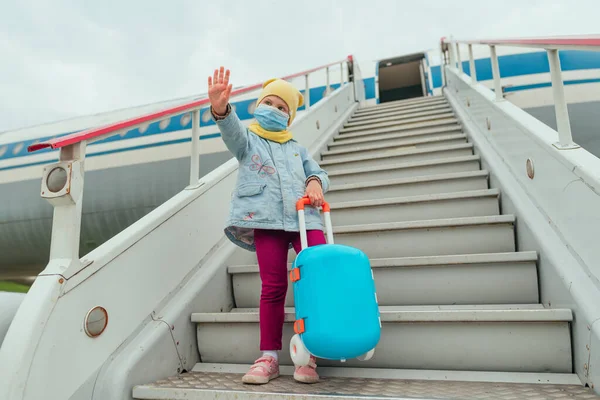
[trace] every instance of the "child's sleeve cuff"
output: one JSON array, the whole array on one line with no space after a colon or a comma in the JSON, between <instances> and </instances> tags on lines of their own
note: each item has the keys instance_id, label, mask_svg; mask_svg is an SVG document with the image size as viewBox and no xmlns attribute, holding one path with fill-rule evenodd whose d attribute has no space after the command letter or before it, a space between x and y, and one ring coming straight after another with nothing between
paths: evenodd
<instances>
[{"instance_id":1,"label":"child's sleeve cuff","mask_svg":"<svg viewBox=\"0 0 600 400\"><path fill-rule=\"evenodd\" d=\"M227 118L231 112L231 106L228 102L227 106L226 111L224 115L220 115L216 114L211 104L210 109L210 110L213 120L215 120L215 122L219 120L223 120Z\"/></svg>"}]
</instances>

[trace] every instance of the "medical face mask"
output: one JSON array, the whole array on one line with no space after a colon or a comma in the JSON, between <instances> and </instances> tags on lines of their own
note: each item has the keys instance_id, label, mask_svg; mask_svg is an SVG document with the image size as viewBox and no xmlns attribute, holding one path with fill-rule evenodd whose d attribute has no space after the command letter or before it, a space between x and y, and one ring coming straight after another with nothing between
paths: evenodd
<instances>
[{"instance_id":1,"label":"medical face mask","mask_svg":"<svg viewBox=\"0 0 600 400\"><path fill-rule=\"evenodd\" d=\"M273 107L261 104L255 109L254 116L262 128L269 131L281 131L286 130L289 118L289 115Z\"/></svg>"}]
</instances>

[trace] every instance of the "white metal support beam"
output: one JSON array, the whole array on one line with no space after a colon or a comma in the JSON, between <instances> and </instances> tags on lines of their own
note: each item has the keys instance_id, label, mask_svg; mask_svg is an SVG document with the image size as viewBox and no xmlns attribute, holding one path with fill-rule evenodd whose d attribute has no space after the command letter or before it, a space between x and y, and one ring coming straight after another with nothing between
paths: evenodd
<instances>
[{"instance_id":1,"label":"white metal support beam","mask_svg":"<svg viewBox=\"0 0 600 400\"><path fill-rule=\"evenodd\" d=\"M550 67L556 118L557 124L557 129L559 137L559 142L554 144L554 146L560 149L572 149L580 147L573 142L568 110L564 90L564 86L562 78L560 60L558 50L553 49L547 51Z\"/></svg>"},{"instance_id":2,"label":"white metal support beam","mask_svg":"<svg viewBox=\"0 0 600 400\"><path fill-rule=\"evenodd\" d=\"M472 43L468 45L469 54L470 74L473 83L477 83L477 78L475 62L473 52L473 48Z\"/></svg>"},{"instance_id":3,"label":"white metal support beam","mask_svg":"<svg viewBox=\"0 0 600 400\"><path fill-rule=\"evenodd\" d=\"M503 101L504 99L502 91L501 80L499 65L497 54L495 46L490 46L490 53L494 83L494 88L496 96L496 101Z\"/></svg>"}]
</instances>

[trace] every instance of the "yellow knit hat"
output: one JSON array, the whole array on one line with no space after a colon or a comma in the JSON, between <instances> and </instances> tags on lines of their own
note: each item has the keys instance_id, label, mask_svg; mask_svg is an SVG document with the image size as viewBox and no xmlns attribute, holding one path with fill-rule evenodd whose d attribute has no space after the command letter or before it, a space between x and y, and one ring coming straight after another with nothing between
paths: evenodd
<instances>
[{"instance_id":1,"label":"yellow knit hat","mask_svg":"<svg viewBox=\"0 0 600 400\"><path fill-rule=\"evenodd\" d=\"M290 116L289 124L291 124L295 117L298 107L300 107L304 104L304 100L303 96L297 88L288 82L278 78L274 78L266 81L263 85L263 89L257 101L256 105L257 107L264 98L270 95L276 96L280 98L289 106Z\"/></svg>"}]
</instances>

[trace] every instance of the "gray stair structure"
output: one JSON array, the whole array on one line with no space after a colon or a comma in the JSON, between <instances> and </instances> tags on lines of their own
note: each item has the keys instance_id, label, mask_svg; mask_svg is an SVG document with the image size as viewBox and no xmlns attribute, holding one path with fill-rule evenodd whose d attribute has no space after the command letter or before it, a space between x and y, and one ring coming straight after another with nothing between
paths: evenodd
<instances>
[{"instance_id":1,"label":"gray stair structure","mask_svg":"<svg viewBox=\"0 0 600 400\"><path fill-rule=\"evenodd\" d=\"M369 125L375 123L393 122L401 123L406 120L410 120L417 118L429 117L430 120L447 117L453 115L450 108L446 106L446 108L430 110L420 110L417 112L400 112L388 114L388 116L380 117L375 117L367 116L360 118L356 118L346 124L346 128Z\"/></svg>"},{"instance_id":2,"label":"gray stair structure","mask_svg":"<svg viewBox=\"0 0 600 400\"><path fill-rule=\"evenodd\" d=\"M378 154L382 149L393 150L408 150L438 147L443 145L464 144L467 140L466 135L458 132L446 132L422 135L420 131L415 134L393 135L382 135L366 141L363 139L350 140L343 142L332 143L331 149L322 154L323 161L327 161L359 154L359 155Z\"/></svg>"},{"instance_id":3,"label":"gray stair structure","mask_svg":"<svg viewBox=\"0 0 600 400\"><path fill-rule=\"evenodd\" d=\"M344 202L330 203L336 212L331 214L333 226L346 226L356 224L361 224L429 220L445 218L452 218L499 215L499 191L495 189L421 195L398 198L385 198L374 200L356 200Z\"/></svg>"},{"instance_id":4,"label":"gray stair structure","mask_svg":"<svg viewBox=\"0 0 600 400\"><path fill-rule=\"evenodd\" d=\"M413 106L409 108L406 107L393 110L394 111L382 111L378 113L376 112L367 113L362 115L357 113L353 116L352 122L356 122L361 121L367 119L371 119L383 113L387 116L393 116L399 114L406 114L412 112L428 112L435 111L439 112L446 111L452 109L444 102L425 106Z\"/></svg>"},{"instance_id":5,"label":"gray stair structure","mask_svg":"<svg viewBox=\"0 0 600 400\"><path fill-rule=\"evenodd\" d=\"M549 310L537 305L482 306L381 306L382 336L374 357L366 363L356 359L347 361L343 366L404 369L463 370L522 372L544 372L565 373L571 371L572 364L569 323L572 319L571 310ZM259 318L258 309L234 309L228 313L204 313L192 314L192 321L197 323L198 345L202 352L202 362L217 363L250 364L257 358L257 349L247 343L259 343ZM285 314L283 342L288 344L293 333L294 310L288 307ZM292 364L288 350L280 353L280 362L285 365ZM320 360L318 365L329 366L340 366L340 361ZM226 344L226 352L223 346L216 343Z\"/></svg>"},{"instance_id":6,"label":"gray stair structure","mask_svg":"<svg viewBox=\"0 0 600 400\"><path fill-rule=\"evenodd\" d=\"M189 373L164 379L149 385L136 386L133 391L134 398L141 399L195 400L204 399L238 400L295 399L338 400L342 398L371 400L378 399L419 399L423 400L444 399L476 400L487 399L505 400L524 399L547 399L566 398L574 400L587 400L594 397L592 390L581 387L581 383L568 374L552 374L555 384L539 384L548 380L548 374L503 373L504 380L498 383L493 373L471 371L467 375L448 371L398 370L371 369L361 368L357 375L354 368L321 368L322 373L329 378L315 385L300 385L292 379L293 370L290 366L281 368L282 376L266 385L260 386L245 385L240 380L247 369L247 365L199 364Z\"/></svg>"},{"instance_id":7,"label":"gray stair structure","mask_svg":"<svg viewBox=\"0 0 600 400\"><path fill-rule=\"evenodd\" d=\"M476 155L470 155L468 156L441 158L434 160L427 160L386 163L382 165L370 167L350 167L341 169L336 172L328 173L332 181L338 184L346 184L363 182L421 176L444 173L474 171L480 169L480 157Z\"/></svg>"},{"instance_id":8,"label":"gray stair structure","mask_svg":"<svg viewBox=\"0 0 600 400\"><path fill-rule=\"evenodd\" d=\"M383 141L389 141L389 144L397 144L397 139L417 139L422 136L432 136L437 137L441 135L448 135L455 134L461 131L460 125L436 126L424 126L420 124L417 126L401 127L387 127L376 129L365 130L355 133L350 133L343 135L339 134L333 137L333 141L330 145L330 151L338 150L344 147L358 144L381 145Z\"/></svg>"},{"instance_id":9,"label":"gray stair structure","mask_svg":"<svg viewBox=\"0 0 600 400\"><path fill-rule=\"evenodd\" d=\"M416 100L403 101L382 103L377 105L362 108L356 111L354 117L360 117L365 115L381 113L387 113L399 110L415 109L419 109L430 106L443 104L444 106L448 106L448 103L443 96L437 96L433 97L429 97Z\"/></svg>"},{"instance_id":10,"label":"gray stair structure","mask_svg":"<svg viewBox=\"0 0 600 400\"><path fill-rule=\"evenodd\" d=\"M455 124L458 122L452 113L446 113L444 114L440 114L433 118L429 116L409 118L399 122L394 121L382 122L376 122L372 124L350 127L345 127L340 130L340 133L362 133L380 129L388 129L392 128L398 130L405 130L417 129L426 127L441 126L446 126Z\"/></svg>"},{"instance_id":11,"label":"gray stair structure","mask_svg":"<svg viewBox=\"0 0 600 400\"><path fill-rule=\"evenodd\" d=\"M539 301L536 264L537 256L535 252L511 252L462 255L387 258L376 258L371 261L377 288L378 303L382 306L435 305L508 304L535 304ZM258 308L260 295L260 278L258 272L258 265L229 266L228 271L232 277L235 304L240 308ZM289 284L286 299L286 307L294 307L293 290ZM292 268L289 262L288 269Z\"/></svg>"},{"instance_id":12,"label":"gray stair structure","mask_svg":"<svg viewBox=\"0 0 600 400\"><path fill-rule=\"evenodd\" d=\"M388 103L359 109L322 152L320 163L330 176L331 186L326 198L330 204L335 242L361 249L369 256L375 279L382 323L382 335L373 358L367 362L317 360L321 376L340 377L339 383L314 398L333 398L337 395L364 398L360 388L348 389L352 382L387 377L389 385L380 384L365 397L390 397L385 388L398 387L392 396L408 396L406 375L415 383L420 379L433 379L436 385L446 380L469 381L482 374L489 374L484 380L509 383L514 375L525 381L555 383L558 391L574 391L573 397L591 395L590 391L579 386L573 373L570 326L572 315L569 309L546 307L540 303L538 290L537 253L518 251L515 238L515 216L501 214L499 191L488 186L489 171L481 169L480 161L443 96L436 96ZM192 313L191 320L196 324L198 348L202 359L189 379L238 380L259 355L259 317L260 281L258 265L251 263L246 265L228 265L227 270L232 280L234 307L229 313ZM203 390L164 397L173 383L166 380L163 388L158 384L137 387L137 398L207 398L246 395L269 393L269 385L256 389L225 385L231 396L209 384ZM293 333L294 309L293 288L289 283L286 299L283 349L280 353L283 375L292 373L288 344ZM305 393L308 399L314 395L282 376L280 384L289 389L268 394L268 398L276 399ZM526 398L518 394L517 385L506 390L507 398ZM469 398L466 388L464 394L456 391L443 398Z\"/></svg>"},{"instance_id":13,"label":"gray stair structure","mask_svg":"<svg viewBox=\"0 0 600 400\"><path fill-rule=\"evenodd\" d=\"M473 145L469 143L457 143L459 144L442 145L435 147L402 149L396 149L384 151L370 151L355 153L351 153L345 156L340 155L336 158L328 160L322 161L320 165L330 173L336 172L355 167L374 167L394 163L425 161L443 158L449 158L465 156L469 156L473 154Z\"/></svg>"},{"instance_id":14,"label":"gray stair structure","mask_svg":"<svg viewBox=\"0 0 600 400\"><path fill-rule=\"evenodd\" d=\"M473 171L454 173L445 173L434 175L385 180L374 180L369 182L339 185L332 183L326 199L330 202L337 202L349 200L369 200L443 193L449 193L488 188L488 183L489 173L483 169L479 171Z\"/></svg>"}]
</instances>

